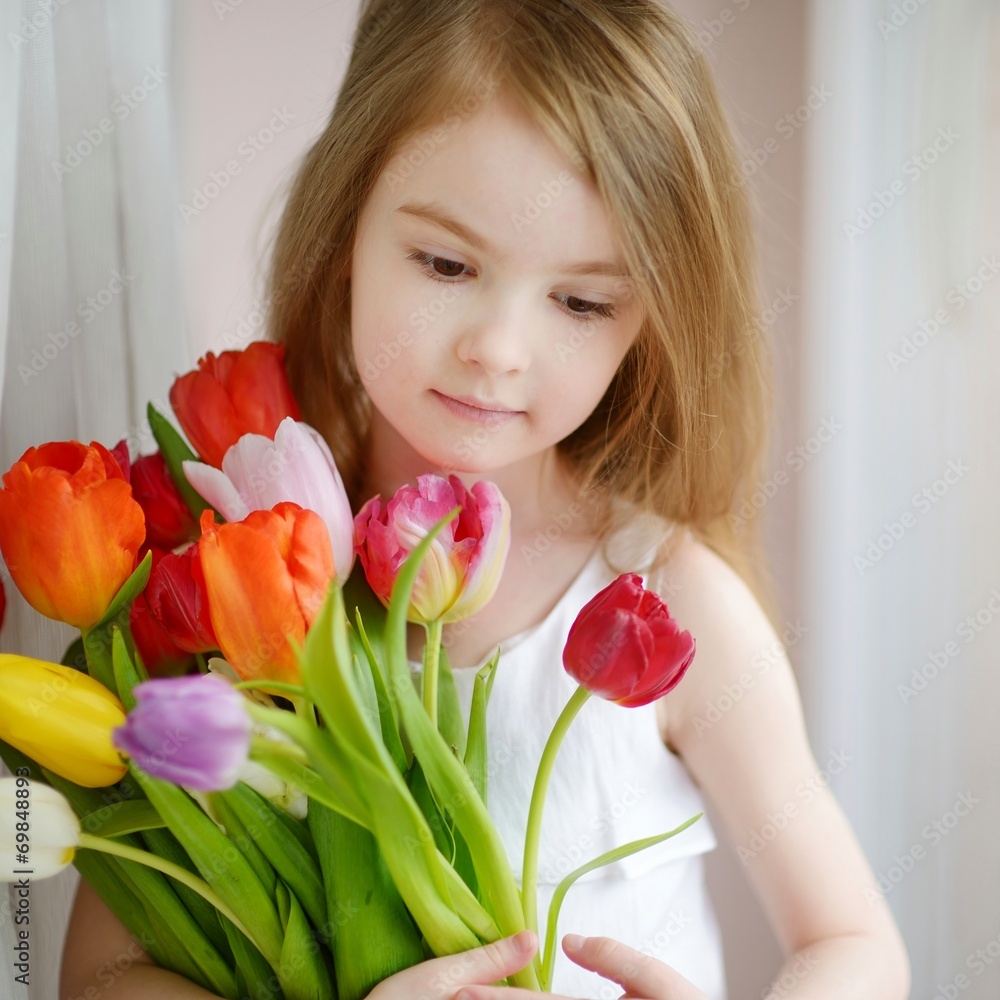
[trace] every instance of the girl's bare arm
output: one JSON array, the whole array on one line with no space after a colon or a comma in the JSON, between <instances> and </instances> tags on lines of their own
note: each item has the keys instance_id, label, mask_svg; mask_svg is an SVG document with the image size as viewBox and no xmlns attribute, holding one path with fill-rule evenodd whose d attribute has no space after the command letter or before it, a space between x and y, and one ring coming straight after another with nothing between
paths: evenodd
<instances>
[{"instance_id":1,"label":"girl's bare arm","mask_svg":"<svg viewBox=\"0 0 1000 1000\"><path fill-rule=\"evenodd\" d=\"M181 976L156 966L146 952L88 884L81 879L74 904L63 953L59 992L60 1000L91 1000L101 996L113 985L115 1000L219 1000L216 996Z\"/></svg>"},{"instance_id":2,"label":"girl's bare arm","mask_svg":"<svg viewBox=\"0 0 1000 1000\"><path fill-rule=\"evenodd\" d=\"M714 806L734 845L788 958L777 977L795 985L780 994L788 1000L809 1000L849 994L856 998L904 999L909 993L909 962L902 938L854 832L827 783L828 771L835 774L851 759L847 745L822 769L811 751L796 681L784 648L746 584L719 556L693 539L688 539L666 568L661 589L675 618L697 638L696 660L683 682L658 704L668 747L678 753Z\"/></svg>"}]
</instances>

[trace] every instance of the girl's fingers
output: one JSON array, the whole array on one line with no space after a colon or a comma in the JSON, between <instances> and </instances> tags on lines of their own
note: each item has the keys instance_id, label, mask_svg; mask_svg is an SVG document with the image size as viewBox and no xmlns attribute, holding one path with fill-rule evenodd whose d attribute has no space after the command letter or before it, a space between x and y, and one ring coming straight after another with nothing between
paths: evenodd
<instances>
[{"instance_id":1,"label":"girl's fingers","mask_svg":"<svg viewBox=\"0 0 1000 1000\"><path fill-rule=\"evenodd\" d=\"M528 965L537 947L537 937L532 931L525 931L467 951L426 961L415 967L432 991L432 996L451 997L464 985L469 983L489 984L498 982Z\"/></svg>"},{"instance_id":2,"label":"girl's fingers","mask_svg":"<svg viewBox=\"0 0 1000 1000\"><path fill-rule=\"evenodd\" d=\"M612 938L600 936L582 938L576 935L566 935L563 939L563 948L567 955L577 964L615 982L623 988L628 996L661 1000L705 1000L703 992L669 966Z\"/></svg>"},{"instance_id":3,"label":"girl's fingers","mask_svg":"<svg viewBox=\"0 0 1000 1000\"><path fill-rule=\"evenodd\" d=\"M579 998L573 998L562 995L531 991L518 988L497 986L469 986L462 989L455 994L453 1000L579 1000Z\"/></svg>"}]
</instances>

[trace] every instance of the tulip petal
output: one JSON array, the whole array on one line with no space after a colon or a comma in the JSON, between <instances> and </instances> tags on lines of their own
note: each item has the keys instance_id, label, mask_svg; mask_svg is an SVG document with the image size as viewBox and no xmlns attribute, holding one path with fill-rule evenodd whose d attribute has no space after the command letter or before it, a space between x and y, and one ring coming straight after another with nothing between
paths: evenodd
<instances>
[{"instance_id":1,"label":"tulip petal","mask_svg":"<svg viewBox=\"0 0 1000 1000\"><path fill-rule=\"evenodd\" d=\"M137 702L123 725L114 731L114 743L145 772L172 783L204 791L220 790L234 786L248 756L252 723L245 707L246 699L225 681L215 675L197 675L190 677L156 679L139 684L133 689Z\"/></svg>"},{"instance_id":2,"label":"tulip petal","mask_svg":"<svg viewBox=\"0 0 1000 1000\"><path fill-rule=\"evenodd\" d=\"M182 465L184 473L192 487L217 511L228 521L242 521L250 512L251 508L231 479L225 472L203 462L183 461Z\"/></svg>"},{"instance_id":3,"label":"tulip petal","mask_svg":"<svg viewBox=\"0 0 1000 1000\"><path fill-rule=\"evenodd\" d=\"M111 731L125 720L121 702L103 684L86 674L68 667L14 654L0 654L0 738L48 769L84 787L105 787L118 781L126 770L112 744Z\"/></svg>"},{"instance_id":4,"label":"tulip petal","mask_svg":"<svg viewBox=\"0 0 1000 1000\"><path fill-rule=\"evenodd\" d=\"M0 815L11 817L15 815L19 794L27 793L31 813L30 859L31 877L39 880L54 875L72 861L80 832L80 824L68 801L57 790L39 781L10 777L0 779ZM0 881L15 881L14 873L25 866L16 859L20 853L13 838L13 823L4 824L4 835L0 841Z\"/></svg>"},{"instance_id":5,"label":"tulip petal","mask_svg":"<svg viewBox=\"0 0 1000 1000\"><path fill-rule=\"evenodd\" d=\"M212 625L223 654L243 680L267 678L296 683L300 677L288 641L292 637L301 645L305 629L292 581L281 553L265 535L246 528L242 524L221 526L216 532L203 536L199 548L208 593ZM255 581L253 588L247 586L247 581Z\"/></svg>"},{"instance_id":6,"label":"tulip petal","mask_svg":"<svg viewBox=\"0 0 1000 1000\"><path fill-rule=\"evenodd\" d=\"M645 589L638 574L622 574L587 603L580 611L569 632L563 652L564 667L571 676L591 692L625 707L636 707L650 703L668 692L679 683L694 658L695 643L689 632L681 630L658 594Z\"/></svg>"},{"instance_id":7,"label":"tulip petal","mask_svg":"<svg viewBox=\"0 0 1000 1000\"><path fill-rule=\"evenodd\" d=\"M27 600L42 614L86 630L100 620L115 594L131 573L145 535L145 518L116 462L108 455L114 477L105 479L109 467L101 456L107 449L73 442L55 443L28 451L3 478L4 489L0 491L0 547L13 579ZM46 464L47 459L64 463L60 466Z\"/></svg>"}]
</instances>

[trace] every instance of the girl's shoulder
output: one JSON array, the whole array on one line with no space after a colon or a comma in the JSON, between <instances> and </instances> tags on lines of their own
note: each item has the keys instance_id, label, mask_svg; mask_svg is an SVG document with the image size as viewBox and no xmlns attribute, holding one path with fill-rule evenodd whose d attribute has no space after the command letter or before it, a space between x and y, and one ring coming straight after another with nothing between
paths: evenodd
<instances>
[{"instance_id":1,"label":"girl's shoulder","mask_svg":"<svg viewBox=\"0 0 1000 1000\"><path fill-rule=\"evenodd\" d=\"M662 567L650 574L646 584L662 598L679 627L692 633L696 646L695 660L682 682L656 704L662 738L669 749L676 753L682 740L680 731L702 735L699 725L723 691L750 688L755 674L780 661L788 668L785 648L746 580L726 561L690 531L679 526L665 536L661 544Z\"/></svg>"}]
</instances>

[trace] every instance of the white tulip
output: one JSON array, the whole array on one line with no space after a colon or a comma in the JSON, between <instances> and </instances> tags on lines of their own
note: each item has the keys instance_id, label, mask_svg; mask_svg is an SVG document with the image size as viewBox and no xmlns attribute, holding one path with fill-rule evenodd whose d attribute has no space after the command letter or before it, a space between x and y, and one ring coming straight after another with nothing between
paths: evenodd
<instances>
[{"instance_id":1,"label":"white tulip","mask_svg":"<svg viewBox=\"0 0 1000 1000\"><path fill-rule=\"evenodd\" d=\"M345 582L354 563L353 516L345 488L329 447L318 431L306 424L287 417L279 424L273 440L263 435L247 433L226 451L221 470L202 462L183 461L184 473L195 490L229 522L242 521L253 510L271 510L278 502L291 501L318 514L326 524L330 535L336 576L339 582Z\"/></svg>"},{"instance_id":2,"label":"white tulip","mask_svg":"<svg viewBox=\"0 0 1000 1000\"><path fill-rule=\"evenodd\" d=\"M65 797L55 789L43 783L21 777L0 778L0 882L15 882L22 878L43 879L56 874L72 862L80 835L80 822ZM19 873L30 869L30 876Z\"/></svg>"}]
</instances>

